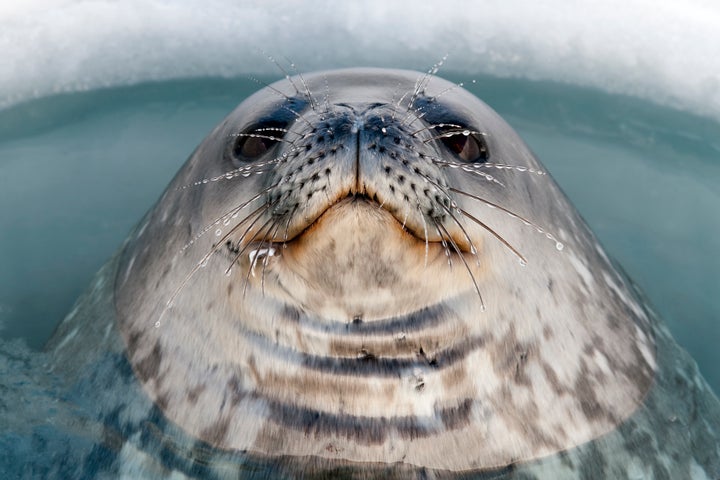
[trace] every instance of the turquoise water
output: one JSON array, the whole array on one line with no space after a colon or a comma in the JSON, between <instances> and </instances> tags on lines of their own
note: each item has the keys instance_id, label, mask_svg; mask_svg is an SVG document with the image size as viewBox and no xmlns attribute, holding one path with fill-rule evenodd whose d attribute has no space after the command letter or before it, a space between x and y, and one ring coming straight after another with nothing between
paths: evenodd
<instances>
[{"instance_id":1,"label":"turquoise water","mask_svg":"<svg viewBox=\"0 0 720 480\"><path fill-rule=\"evenodd\" d=\"M0 323L2 339L22 338L34 349L40 349L92 276L157 197L192 150L216 123L259 85L249 80L203 80L149 84L45 98L0 111L0 225ZM689 350L716 391L720 392L720 352L720 288L720 125L716 122L629 98L557 84L480 77L470 89L502 114L519 132L558 181L607 248L641 286L682 345Z\"/></svg>"}]
</instances>

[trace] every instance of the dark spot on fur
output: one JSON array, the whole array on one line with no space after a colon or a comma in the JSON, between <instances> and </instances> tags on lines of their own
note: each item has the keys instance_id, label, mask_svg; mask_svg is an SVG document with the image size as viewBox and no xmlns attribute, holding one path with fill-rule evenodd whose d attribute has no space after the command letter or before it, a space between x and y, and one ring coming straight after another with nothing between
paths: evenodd
<instances>
[{"instance_id":1,"label":"dark spot on fur","mask_svg":"<svg viewBox=\"0 0 720 480\"><path fill-rule=\"evenodd\" d=\"M199 384L186 392L187 398L189 402L194 405L197 401L199 397L206 389L206 384Z\"/></svg>"},{"instance_id":2,"label":"dark spot on fur","mask_svg":"<svg viewBox=\"0 0 720 480\"><path fill-rule=\"evenodd\" d=\"M229 422L224 419L220 419L212 425L208 427L200 432L200 437L204 440L213 445L219 445L224 442L227 435L228 430L229 426Z\"/></svg>"},{"instance_id":3,"label":"dark spot on fur","mask_svg":"<svg viewBox=\"0 0 720 480\"><path fill-rule=\"evenodd\" d=\"M559 395L566 393L566 389L562 386L557 375L550 365L546 363L543 363L543 369L547 380L550 385L555 392Z\"/></svg>"},{"instance_id":4,"label":"dark spot on fur","mask_svg":"<svg viewBox=\"0 0 720 480\"><path fill-rule=\"evenodd\" d=\"M575 383L575 397L587 418L591 420L596 420L606 415L606 412L599 402L593 385L591 382L591 376L584 361L582 361L580 372Z\"/></svg>"},{"instance_id":5,"label":"dark spot on fur","mask_svg":"<svg viewBox=\"0 0 720 480\"><path fill-rule=\"evenodd\" d=\"M136 371L140 379L144 382L146 382L151 379L157 377L162 359L162 349L158 340L150 353L142 360L136 364Z\"/></svg>"}]
</instances>

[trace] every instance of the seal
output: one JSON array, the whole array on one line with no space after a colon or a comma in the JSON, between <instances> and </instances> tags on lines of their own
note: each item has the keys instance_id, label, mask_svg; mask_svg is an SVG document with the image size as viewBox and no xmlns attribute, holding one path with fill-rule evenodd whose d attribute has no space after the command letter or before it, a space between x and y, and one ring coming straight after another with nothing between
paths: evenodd
<instances>
[{"instance_id":1,"label":"seal","mask_svg":"<svg viewBox=\"0 0 720 480\"><path fill-rule=\"evenodd\" d=\"M434 75L395 70L350 69L290 77L260 90L242 103L202 142L58 331L50 346L56 371L93 402L86 409L99 439L83 464L97 472L157 478L175 476L219 478L291 476L533 478L716 478L720 473L720 405L688 357L678 348L627 277L613 264L577 212L512 128L471 93Z\"/></svg>"}]
</instances>

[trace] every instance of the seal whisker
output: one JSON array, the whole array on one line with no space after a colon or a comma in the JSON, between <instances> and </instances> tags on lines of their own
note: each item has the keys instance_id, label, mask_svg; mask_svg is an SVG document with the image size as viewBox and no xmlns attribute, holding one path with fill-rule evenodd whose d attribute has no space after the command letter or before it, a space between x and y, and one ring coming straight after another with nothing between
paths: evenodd
<instances>
[{"instance_id":1,"label":"seal whisker","mask_svg":"<svg viewBox=\"0 0 720 480\"><path fill-rule=\"evenodd\" d=\"M413 137L417 139L416 135L421 132L433 129L440 128L452 128L463 129L464 127L460 125L456 124L448 123L440 123L428 125L415 131L409 134Z\"/></svg>"},{"instance_id":2,"label":"seal whisker","mask_svg":"<svg viewBox=\"0 0 720 480\"><path fill-rule=\"evenodd\" d=\"M444 233L447 237L453 248L461 260L471 280L478 295L481 307L481 311L486 311L485 303L482 296L479 286L471 269L466 260L462 252L451 235L449 233L442 223L436 223L436 224Z\"/></svg>"},{"instance_id":3,"label":"seal whisker","mask_svg":"<svg viewBox=\"0 0 720 480\"><path fill-rule=\"evenodd\" d=\"M444 138L448 138L459 135L468 136L472 134L487 135L483 132L467 129L462 129L460 130L455 130L444 132L438 135L429 138L423 141L423 143L427 143L431 141L440 139Z\"/></svg>"},{"instance_id":4,"label":"seal whisker","mask_svg":"<svg viewBox=\"0 0 720 480\"><path fill-rule=\"evenodd\" d=\"M483 203L490 207L498 209L506 213L513 218L520 220L527 225L535 228L540 233L545 235L550 240L555 241L557 250L563 250L564 246L555 236L533 222L522 216L508 209L486 199L470 193L450 187L449 190L459 194L467 196Z\"/></svg>"},{"instance_id":5,"label":"seal whisker","mask_svg":"<svg viewBox=\"0 0 720 480\"><path fill-rule=\"evenodd\" d=\"M262 170L265 168L280 163L286 159L286 154L281 155L281 156L262 162L237 168L212 177L200 179L188 184L185 184L177 187L176 190L183 190L194 187L205 185L223 180L231 180L239 177L246 178L252 175L257 174L257 175L271 171L272 170Z\"/></svg>"},{"instance_id":6,"label":"seal whisker","mask_svg":"<svg viewBox=\"0 0 720 480\"><path fill-rule=\"evenodd\" d=\"M431 78L439 71L441 67L444 63L448 56L448 54L445 54L440 61L434 64L423 76L419 77L416 83L414 91L412 96L408 104L407 109L409 113L418 97L423 93Z\"/></svg>"},{"instance_id":7,"label":"seal whisker","mask_svg":"<svg viewBox=\"0 0 720 480\"><path fill-rule=\"evenodd\" d=\"M292 85L295 90L296 94L300 94L300 91L289 74L280 64L274 57L270 55L263 52L267 58L269 60L281 71L287 81ZM287 61L290 63L292 62Z\"/></svg>"},{"instance_id":8,"label":"seal whisker","mask_svg":"<svg viewBox=\"0 0 720 480\"><path fill-rule=\"evenodd\" d=\"M275 188L279 185L279 182L262 190L245 202L238 206L234 207L229 211L216 218L202 229L197 235L182 247L179 253L183 252L215 226L222 222L229 221L230 218L234 218L243 209L266 193Z\"/></svg>"},{"instance_id":9,"label":"seal whisker","mask_svg":"<svg viewBox=\"0 0 720 480\"><path fill-rule=\"evenodd\" d=\"M277 89L270 85L254 77L250 76L249 79L263 86L273 93L280 96L286 100L286 101L291 102L293 99ZM312 128L313 124L306 119L305 117L294 110L285 105L281 105L278 107L293 114L296 118L305 122L308 126Z\"/></svg>"},{"instance_id":10,"label":"seal whisker","mask_svg":"<svg viewBox=\"0 0 720 480\"><path fill-rule=\"evenodd\" d=\"M511 251L519 260L522 265L526 265L527 261L523 255L519 253L517 249L512 246L508 241L493 229L483 222L471 214L461 208L457 208L459 212L477 224L490 233Z\"/></svg>"},{"instance_id":11,"label":"seal whisker","mask_svg":"<svg viewBox=\"0 0 720 480\"><path fill-rule=\"evenodd\" d=\"M449 245L441 228L440 222L434 217L430 217L440 238L441 245L443 246L444 252L447 258L449 266L452 268L453 264L450 250Z\"/></svg>"},{"instance_id":12,"label":"seal whisker","mask_svg":"<svg viewBox=\"0 0 720 480\"><path fill-rule=\"evenodd\" d=\"M258 259L259 252L263 250L262 246L264 245L266 239L270 229L277 225L277 219L271 216L259 229L257 233L262 233L264 229L269 226L268 231L262 234L264 239L260 243L260 248L255 251L255 255L251 255L249 263L248 271L246 275L243 287L243 298L245 297L250 276L254 274L254 267ZM253 242L247 242L238 252L233 259L233 264L238 260L252 243ZM264 285L263 288L263 295L264 293Z\"/></svg>"},{"instance_id":13,"label":"seal whisker","mask_svg":"<svg viewBox=\"0 0 720 480\"><path fill-rule=\"evenodd\" d=\"M477 258L477 249L474 244L471 238L467 232L463 225L459 220L454 214L451 209L445 206L444 204L440 203L441 207L445 210L455 223L458 226L468 242L470 249L470 253ZM459 209L456 205L455 208L459 210Z\"/></svg>"},{"instance_id":14,"label":"seal whisker","mask_svg":"<svg viewBox=\"0 0 720 480\"><path fill-rule=\"evenodd\" d=\"M427 222L426 222L424 213L423 213L418 199L417 209L420 215L422 221L424 234L425 248L424 262L424 266L426 269L428 264L429 248L429 240Z\"/></svg>"},{"instance_id":15,"label":"seal whisker","mask_svg":"<svg viewBox=\"0 0 720 480\"><path fill-rule=\"evenodd\" d=\"M296 73L300 80L304 88L310 102L311 107L313 111L317 111L316 106L317 106L316 101L313 96L311 91L301 72L297 68L294 62L290 61L286 56L285 58L290 64L291 69Z\"/></svg>"},{"instance_id":16,"label":"seal whisker","mask_svg":"<svg viewBox=\"0 0 720 480\"><path fill-rule=\"evenodd\" d=\"M425 158L429 158L434 164L450 168L458 168L469 173L479 176L490 182L494 183L503 187L505 187L505 185L493 176L487 173L471 167L470 164L466 164L454 162L448 162L435 156L422 153Z\"/></svg>"},{"instance_id":17,"label":"seal whisker","mask_svg":"<svg viewBox=\"0 0 720 480\"><path fill-rule=\"evenodd\" d=\"M458 88L463 88L464 86L464 82L460 82L449 87L440 92L436 95L435 95L429 98L434 101L446 94L453 91ZM474 79L471 83L475 83Z\"/></svg>"},{"instance_id":18,"label":"seal whisker","mask_svg":"<svg viewBox=\"0 0 720 480\"><path fill-rule=\"evenodd\" d=\"M486 162L471 164L450 161L437 158L432 158L435 164L446 166L453 168L460 168L471 173L477 173L476 170L486 168L494 168L498 170L507 170L522 173L534 174L540 176L544 176L548 175L545 171L520 165L515 165L502 163Z\"/></svg>"},{"instance_id":19,"label":"seal whisker","mask_svg":"<svg viewBox=\"0 0 720 480\"><path fill-rule=\"evenodd\" d=\"M235 137L260 138L274 141L283 142L288 144L295 145L294 141L287 140L283 137L278 137L267 135L252 133L239 133L235 134L231 134L230 136Z\"/></svg>"},{"instance_id":20,"label":"seal whisker","mask_svg":"<svg viewBox=\"0 0 720 480\"><path fill-rule=\"evenodd\" d=\"M280 226L282 217L278 217L270 228L273 228L272 233L268 232L270 235L270 239L266 234L263 241L260 246L261 248L267 242L268 246L267 251L267 255L263 256L263 262L261 276L261 290L264 297L265 291L265 277L266 269L269 257L273 255L275 251L272 247L272 238L274 238Z\"/></svg>"},{"instance_id":21,"label":"seal whisker","mask_svg":"<svg viewBox=\"0 0 720 480\"><path fill-rule=\"evenodd\" d=\"M174 291L166 303L164 308L155 324L156 328L160 326L163 316L172 305L179 294L189 281L199 269L205 267L211 256L216 253L232 234L245 222L254 216L257 216L243 235L246 235L249 230L262 215L266 211L273 206L266 203L260 206L259 208L252 212L237 224L219 241L214 245L209 252L204 255L200 261L196 263L192 269L185 277L180 284Z\"/></svg>"}]
</instances>

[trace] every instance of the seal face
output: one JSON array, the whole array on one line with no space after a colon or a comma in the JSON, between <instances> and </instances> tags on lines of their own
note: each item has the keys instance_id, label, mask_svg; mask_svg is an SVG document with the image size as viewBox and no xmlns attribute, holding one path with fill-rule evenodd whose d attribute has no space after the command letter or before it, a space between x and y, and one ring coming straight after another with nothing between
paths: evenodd
<instances>
[{"instance_id":1,"label":"seal face","mask_svg":"<svg viewBox=\"0 0 720 480\"><path fill-rule=\"evenodd\" d=\"M649 317L577 213L517 135L495 112L468 92L435 76L395 70L351 69L294 77L271 85L246 100L219 125L197 149L125 245L116 277L115 304L130 363L145 391L167 418L191 435L217 448L270 457L313 458L315 462L399 463L453 471L494 468L563 451L611 431L636 410L653 382L655 351Z\"/></svg>"}]
</instances>

